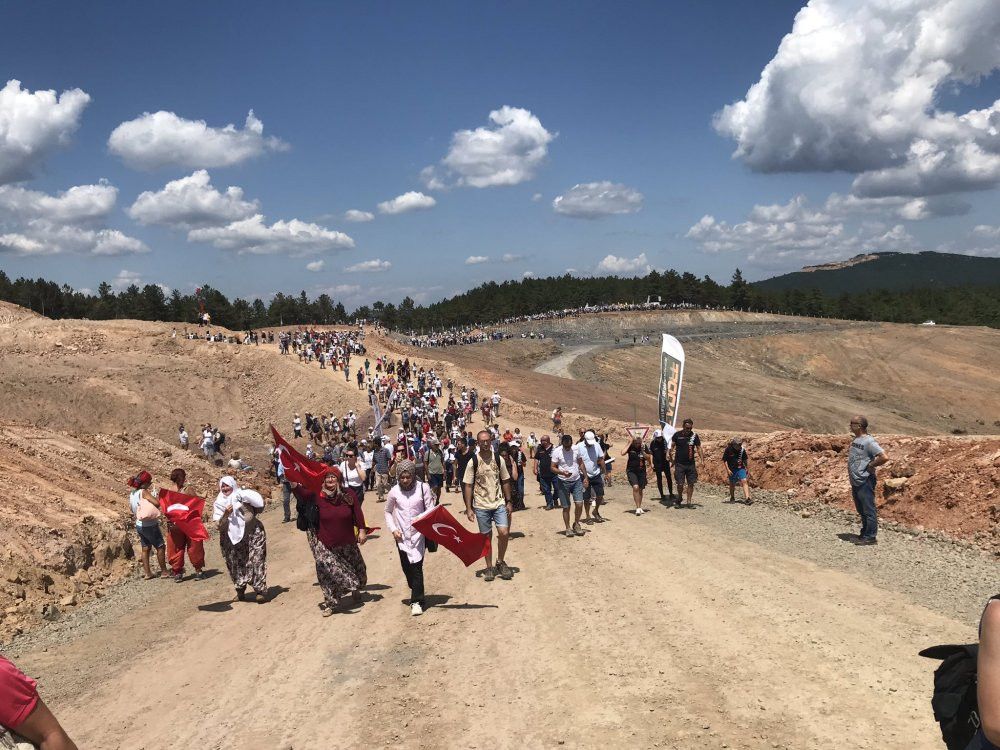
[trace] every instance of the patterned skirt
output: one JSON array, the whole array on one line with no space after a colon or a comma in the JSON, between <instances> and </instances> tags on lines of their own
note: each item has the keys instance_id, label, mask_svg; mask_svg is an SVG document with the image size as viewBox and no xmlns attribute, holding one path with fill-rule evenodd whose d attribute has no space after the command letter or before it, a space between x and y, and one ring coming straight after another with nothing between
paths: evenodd
<instances>
[{"instance_id":1,"label":"patterned skirt","mask_svg":"<svg viewBox=\"0 0 1000 750\"><path fill-rule=\"evenodd\" d=\"M266 592L267 565L266 560L266 533L262 524L258 521L249 525L242 540L234 546L226 532L220 533L220 547L230 576L236 588L243 591L248 585L261 594Z\"/></svg>"},{"instance_id":2,"label":"patterned skirt","mask_svg":"<svg viewBox=\"0 0 1000 750\"><path fill-rule=\"evenodd\" d=\"M317 578L326 602L330 606L336 605L338 599L354 591L359 591L367 585L367 572L365 563L358 545L352 544L331 548L327 547L319 541L313 530L307 530L307 537L309 545L315 559Z\"/></svg>"}]
</instances>

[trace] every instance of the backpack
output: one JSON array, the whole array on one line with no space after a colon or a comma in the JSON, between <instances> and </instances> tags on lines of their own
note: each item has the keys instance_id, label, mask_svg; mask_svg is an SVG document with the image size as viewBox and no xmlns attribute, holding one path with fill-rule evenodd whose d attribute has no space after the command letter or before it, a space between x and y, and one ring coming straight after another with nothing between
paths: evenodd
<instances>
[{"instance_id":1,"label":"backpack","mask_svg":"<svg viewBox=\"0 0 1000 750\"><path fill-rule=\"evenodd\" d=\"M935 719L939 724L943 740L949 750L978 750L980 743L972 744L981 726L977 695L977 672L978 644L960 645L938 645L921 650L918 655L942 661L934 673L934 691L931 702ZM995 595L989 600L1000 599L1000 595Z\"/></svg>"}]
</instances>

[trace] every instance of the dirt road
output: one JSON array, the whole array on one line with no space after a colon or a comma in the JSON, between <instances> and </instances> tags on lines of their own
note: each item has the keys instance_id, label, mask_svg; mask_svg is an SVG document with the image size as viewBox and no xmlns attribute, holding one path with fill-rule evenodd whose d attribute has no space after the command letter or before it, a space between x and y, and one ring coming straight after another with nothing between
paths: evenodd
<instances>
[{"instance_id":1,"label":"dirt road","mask_svg":"<svg viewBox=\"0 0 1000 750\"><path fill-rule=\"evenodd\" d=\"M408 595L392 544L385 535L364 546L374 600L351 612L322 619L311 557L301 533L268 512L271 604L228 604L231 593L225 572L202 582L137 582L128 585L152 602L68 637L43 633L14 652L18 664L41 679L40 688L83 748L523 747L750 748L938 748L940 743L928 704L931 664L914 655L925 644L971 639L979 603L996 577L992 559L894 534L884 534L878 548L857 548L836 538L847 526L760 504L750 507L723 503L720 491L700 490L701 508L679 511L656 504L641 518L625 513L632 500L616 485L605 524L586 526L586 537L564 538L557 512L545 512L529 490L529 511L516 514L508 561L517 571L513 581L485 582L442 549L426 565L430 609L414 619L402 602ZM368 500L369 521L381 525L377 504ZM221 565L213 543L208 564ZM456 510L457 494L445 498Z\"/></svg>"},{"instance_id":2,"label":"dirt road","mask_svg":"<svg viewBox=\"0 0 1000 750\"><path fill-rule=\"evenodd\" d=\"M534 368L534 372L572 379L573 377L570 371L571 365L577 358L598 348L598 345L589 345L569 348L557 356L545 361Z\"/></svg>"}]
</instances>

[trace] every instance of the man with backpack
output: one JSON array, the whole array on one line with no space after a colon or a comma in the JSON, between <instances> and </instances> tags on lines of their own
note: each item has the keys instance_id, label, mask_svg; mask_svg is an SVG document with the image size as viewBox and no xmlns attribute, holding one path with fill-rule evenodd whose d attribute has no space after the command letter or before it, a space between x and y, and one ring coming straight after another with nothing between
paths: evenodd
<instances>
[{"instance_id":1,"label":"man with backpack","mask_svg":"<svg viewBox=\"0 0 1000 750\"><path fill-rule=\"evenodd\" d=\"M510 516L512 512L511 493L511 477L504 462L500 460L498 453L492 448L492 434L484 429L477 434L478 451L472 455L466 467L462 480L466 514L469 521L477 521L480 533L491 537L494 524L497 531L497 566L493 568L492 551L486 557L487 568L484 573L484 580L491 583L498 573L503 580L510 580L514 574L504 560L509 538Z\"/></svg>"}]
</instances>

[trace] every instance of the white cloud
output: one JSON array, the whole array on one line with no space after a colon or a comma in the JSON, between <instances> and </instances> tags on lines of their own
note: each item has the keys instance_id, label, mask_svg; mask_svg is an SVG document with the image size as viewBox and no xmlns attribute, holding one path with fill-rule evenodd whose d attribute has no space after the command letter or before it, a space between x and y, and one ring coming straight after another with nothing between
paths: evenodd
<instances>
[{"instance_id":1,"label":"white cloud","mask_svg":"<svg viewBox=\"0 0 1000 750\"><path fill-rule=\"evenodd\" d=\"M422 210L431 208L436 205L436 200L432 197L416 191L410 191L387 201L378 204L379 213L391 215L403 213L418 210Z\"/></svg>"},{"instance_id":2,"label":"white cloud","mask_svg":"<svg viewBox=\"0 0 1000 750\"><path fill-rule=\"evenodd\" d=\"M633 258L620 257L610 254L604 257L597 266L597 271L612 274L621 274L646 275L650 273L652 269L649 264L645 253L640 253L637 257Z\"/></svg>"},{"instance_id":3,"label":"white cloud","mask_svg":"<svg viewBox=\"0 0 1000 750\"><path fill-rule=\"evenodd\" d=\"M277 254L306 255L354 247L354 240L344 233L327 229L321 226L294 219L287 221L278 221L269 226L264 223L263 215L257 214L252 217L231 223L223 227L208 227L192 229L187 235L190 242L207 242L221 249L234 250L241 254Z\"/></svg>"},{"instance_id":4,"label":"white cloud","mask_svg":"<svg viewBox=\"0 0 1000 750\"><path fill-rule=\"evenodd\" d=\"M536 273L531 271L526 271L522 273L522 278L526 279L530 278L534 278L536 277Z\"/></svg>"},{"instance_id":5,"label":"white cloud","mask_svg":"<svg viewBox=\"0 0 1000 750\"><path fill-rule=\"evenodd\" d=\"M123 255L150 252L144 243L117 230L107 228L105 224L116 203L118 189L103 181L99 184L75 186L64 192L54 195L13 186L0 186L0 252L7 251L23 255L55 255L69 253L96 255Z\"/></svg>"},{"instance_id":6,"label":"white cloud","mask_svg":"<svg viewBox=\"0 0 1000 750\"><path fill-rule=\"evenodd\" d=\"M58 224L89 223L106 219L116 205L118 191L115 187L103 181L98 184L76 186L56 195L12 186L0 186L0 220L29 221L39 219Z\"/></svg>"},{"instance_id":7,"label":"white cloud","mask_svg":"<svg viewBox=\"0 0 1000 750\"><path fill-rule=\"evenodd\" d=\"M320 260L312 261L306 265L306 270L313 272L318 272L322 270L324 266L324 260Z\"/></svg>"},{"instance_id":8,"label":"white cloud","mask_svg":"<svg viewBox=\"0 0 1000 750\"><path fill-rule=\"evenodd\" d=\"M968 203L953 196L936 196L916 198L901 196L871 197L861 197L853 194L843 195L832 193L826 201L825 210L833 215L846 216L851 214L868 213L892 215L899 219L913 221L942 216L953 216L967 214L971 207Z\"/></svg>"},{"instance_id":9,"label":"white cloud","mask_svg":"<svg viewBox=\"0 0 1000 750\"><path fill-rule=\"evenodd\" d=\"M372 221L374 218L374 214L370 212L356 209L350 209L344 213L344 220L355 223L363 223Z\"/></svg>"},{"instance_id":10,"label":"white cloud","mask_svg":"<svg viewBox=\"0 0 1000 750\"><path fill-rule=\"evenodd\" d=\"M525 260L527 256L523 254L506 253L501 256L501 260L504 262L513 262L523 260Z\"/></svg>"},{"instance_id":11,"label":"white cloud","mask_svg":"<svg viewBox=\"0 0 1000 750\"><path fill-rule=\"evenodd\" d=\"M976 225L972 230L972 234L976 236L990 238L1000 238L1000 226L984 225Z\"/></svg>"},{"instance_id":12,"label":"white cloud","mask_svg":"<svg viewBox=\"0 0 1000 750\"><path fill-rule=\"evenodd\" d=\"M335 299L340 298L348 298L353 297L361 292L361 287L357 285L340 284L335 286L322 288L317 291L318 295L324 293Z\"/></svg>"},{"instance_id":13,"label":"white cloud","mask_svg":"<svg viewBox=\"0 0 1000 750\"><path fill-rule=\"evenodd\" d=\"M259 209L257 201L244 201L242 188L230 186L223 195L211 185L208 171L198 170L191 175L167 183L163 189L157 192L146 191L140 194L128 211L129 216L141 224L148 225L162 225L184 230L199 227L223 225L253 216Z\"/></svg>"},{"instance_id":14,"label":"white cloud","mask_svg":"<svg viewBox=\"0 0 1000 750\"><path fill-rule=\"evenodd\" d=\"M552 203L553 210L562 215L573 217L592 219L613 215L636 213L642 208L643 198L641 193L622 184L608 181L600 181L575 185L563 194L555 198Z\"/></svg>"},{"instance_id":15,"label":"white cloud","mask_svg":"<svg viewBox=\"0 0 1000 750\"><path fill-rule=\"evenodd\" d=\"M345 268L344 271L349 273L358 272L381 272L388 271L392 266L391 262L385 260L373 259L354 264Z\"/></svg>"},{"instance_id":16,"label":"white cloud","mask_svg":"<svg viewBox=\"0 0 1000 750\"><path fill-rule=\"evenodd\" d=\"M942 109L946 94L980 82L1000 66L1000 49L995 42L1000 32L1000 4L992 0L907 0L903 2L843 2L839 0L811 0L795 17L793 27L744 99L722 109L715 117L715 128L738 143L734 156L758 172L841 171L858 174L852 190L861 197L905 196L915 198L990 187L1000 183L1000 102L961 114ZM918 205L908 209L913 216L924 214Z\"/></svg>"},{"instance_id":17,"label":"white cloud","mask_svg":"<svg viewBox=\"0 0 1000 750\"><path fill-rule=\"evenodd\" d=\"M862 226L849 230L843 217L824 209L812 209L804 196L797 196L785 204L754 205L747 220L736 224L720 221L711 215L704 216L687 231L686 237L696 241L703 251L710 253L731 252L744 252L752 265L772 269L786 269L846 258L868 250L911 251L919 245L901 224L888 229L878 224Z\"/></svg>"},{"instance_id":18,"label":"white cloud","mask_svg":"<svg viewBox=\"0 0 1000 750\"><path fill-rule=\"evenodd\" d=\"M532 202L538 202L542 200L544 196L540 193L536 193L531 197Z\"/></svg>"},{"instance_id":19,"label":"white cloud","mask_svg":"<svg viewBox=\"0 0 1000 750\"><path fill-rule=\"evenodd\" d=\"M490 124L471 130L459 130L453 134L450 148L438 167L425 167L420 176L429 190L438 190L450 185L482 188L486 187L515 185L532 179L547 157L548 144L557 136L544 128L538 118L527 109L504 106L489 113Z\"/></svg>"},{"instance_id":20,"label":"white cloud","mask_svg":"<svg viewBox=\"0 0 1000 750\"><path fill-rule=\"evenodd\" d=\"M19 181L30 177L37 163L56 148L67 145L72 134L78 127L81 114L90 101L90 96L79 89L67 90L58 95L52 90L41 90L33 93L21 87L20 81L12 79L0 90L0 184Z\"/></svg>"},{"instance_id":21,"label":"white cloud","mask_svg":"<svg viewBox=\"0 0 1000 750\"><path fill-rule=\"evenodd\" d=\"M135 119L121 123L112 132L108 141L109 150L134 168L151 169L169 166L180 167L219 167L230 166L261 155L267 151L287 150L288 146L278 138L263 136L263 123L250 110L242 130L230 124L220 128L208 126L205 121L186 120L172 112L162 111L146 113Z\"/></svg>"},{"instance_id":22,"label":"white cloud","mask_svg":"<svg viewBox=\"0 0 1000 750\"><path fill-rule=\"evenodd\" d=\"M476 264L480 264L488 262L491 259L487 256L468 256L465 260L465 264L471 265Z\"/></svg>"},{"instance_id":23,"label":"white cloud","mask_svg":"<svg viewBox=\"0 0 1000 750\"><path fill-rule=\"evenodd\" d=\"M128 287L133 284L140 286L142 282L141 274L137 272L122 269L110 283L110 286L117 291L123 291Z\"/></svg>"}]
</instances>

